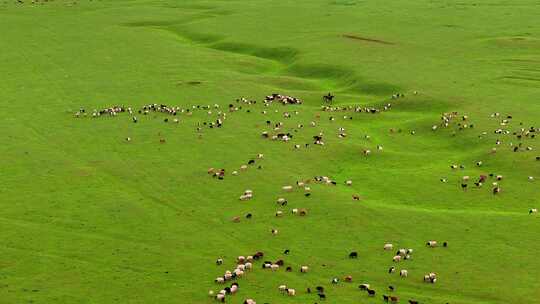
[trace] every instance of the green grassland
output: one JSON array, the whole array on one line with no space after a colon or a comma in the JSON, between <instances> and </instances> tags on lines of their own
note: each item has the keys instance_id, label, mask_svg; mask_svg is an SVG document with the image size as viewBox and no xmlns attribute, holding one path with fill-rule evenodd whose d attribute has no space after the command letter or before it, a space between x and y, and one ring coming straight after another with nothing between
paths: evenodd
<instances>
[{"instance_id":1,"label":"green grassland","mask_svg":"<svg viewBox=\"0 0 540 304\"><path fill-rule=\"evenodd\" d=\"M532 0L479 0L475 1L421 0L399 1L347 0L69 1L29 2L0 1L0 231L0 303L213 303L207 292L222 288L212 281L234 266L235 256L264 251L268 260L283 259L295 272L261 270L260 263L240 281L240 291L226 302L238 304L251 297L259 303L318 303L317 295L304 292L307 287L326 286L327 303L380 303L388 285L394 285L401 304L412 298L424 303L540 303L540 215L528 215L529 208L540 208L540 187L527 176L540 178L539 139L523 138L523 145L534 149L513 153L509 142L518 143L516 136L493 134L507 114L513 117L506 128L512 132L540 124L540 4ZM197 123L216 119L200 109L191 116L180 115L180 124L163 123L164 114L139 115L136 125L126 112L115 117L73 118L80 106L90 111L118 104L139 108L148 102L182 106L219 104L224 110L240 96L260 101L228 115L223 128L203 129L201 138L196 131ZM391 110L377 114L321 112L322 94L335 93L335 105L381 106L392 102ZM381 250L384 243L415 249L412 260L396 265L409 271L408 279L386 273L394 253ZM502 174L501 193L493 196L490 184L461 191L460 177L489 173ZM289 143L261 139L260 133L267 129L266 120L283 121L286 133L301 123L305 125ZM337 186L313 184L309 199L299 190L284 194L280 187L322 174L339 181ZM236 170L259 153L264 153L260 170L253 168L220 181L207 175L208 167ZM458 131L456 124L432 132L432 125L440 123L441 113L452 111L468 116L475 128ZM262 107L263 96L276 92L303 98L303 105ZM325 145L293 150L293 144L304 144L321 131L325 133ZM356 286L366 281L379 293L371 299ZM297 289L297 297L283 296L277 288L281 283ZM449 248L425 248L426 240L448 241ZM352 275L355 282L330 285L331 278ZM421 278L430 271L439 275L437 284L425 284ZM252 201L238 201L238 197L246 188L255 191ZM290 208L308 208L308 217L290 216ZM254 219L233 223L231 218L251 212ZM274 201L284 195L290 203L281 209ZM348 138L338 139L338 127L346 128ZM310 273L298 273L298 265L310 265ZM503 140L496 154L490 153L497 139ZM299 114L287 119L281 113L298 110ZM359 251L358 260L347 259L350 251ZM450 170L450 164L464 164L466 169ZM273 217L277 209L285 210L284 218ZM218 256L226 260L222 267L213 263ZM405 98L390 99L395 92L405 93ZM362 195L362 201L351 200L352 194ZM490 118L493 112L501 112L501 118ZM271 228L279 229L279 235L271 236ZM370 148L373 153L367 157L361 152ZM342 184L350 178L352 187ZM285 247L292 253L283 257ZM316 119L317 127L307 126Z\"/></svg>"}]
</instances>

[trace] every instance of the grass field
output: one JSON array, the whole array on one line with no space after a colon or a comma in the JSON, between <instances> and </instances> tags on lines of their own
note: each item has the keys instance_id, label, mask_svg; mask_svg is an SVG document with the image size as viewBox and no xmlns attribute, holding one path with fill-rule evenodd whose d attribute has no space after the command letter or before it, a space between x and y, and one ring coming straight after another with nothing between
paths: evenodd
<instances>
[{"instance_id":1,"label":"grass field","mask_svg":"<svg viewBox=\"0 0 540 304\"><path fill-rule=\"evenodd\" d=\"M390 284L403 304L412 299L425 303L540 303L540 214L529 215L530 208L540 208L540 186L528 176L540 179L539 139L493 133L498 127L513 132L540 126L540 4L533 0L479 0L475 1L421 0L399 1L347 0L70 1L29 2L0 1L0 229L0 303L214 303L207 291L222 289L213 279L234 268L236 256L264 251L266 260L284 259L294 272L262 270L260 262L241 280L239 293L227 298L227 303L242 303L247 297L262 303L319 303L318 295L305 293L306 287L325 286L328 303L380 303ZM126 112L114 117L73 117L81 107L89 111L122 104L137 109L150 102L186 107L218 104L228 115L222 128L196 130L198 122L215 120L217 111L194 110L193 116L179 115L180 123L164 122L165 114L138 115L138 124ZM322 94L335 93L334 106L358 105L378 107L391 102L391 110L376 114L322 112ZM471 181L467 191L461 190L461 176L470 175L472 180L488 172L504 176L499 195L492 194L492 179L479 189ZM301 188L285 194L281 187L319 175L330 176L338 185L311 184L311 197L305 197ZM265 156L244 172L218 181L206 173L209 167L237 170L260 152ZM289 143L260 138L261 131L272 131L265 121L284 122L283 131L295 134ZM272 92L303 98L303 105L264 107L261 101ZM458 131L457 120L448 128L431 129L441 123L441 113L456 111L475 127ZM415 250L412 260L393 264L393 253L382 250L386 242ZM259 101L230 114L226 107L240 96ZM325 146L303 147L318 132L324 132ZM360 283L370 283L378 294L373 299L357 288ZM280 294L277 287L283 283L297 290L295 298ZM407 279L386 272L390 266L410 271ZM448 248L426 248L427 240L448 241ZM330 284L332 277L353 276L353 283ZM438 274L437 284L424 283L422 277L431 271ZM237 200L246 188L255 192L252 201ZM290 215L291 208L308 208L306 217ZM283 209L274 203L278 197L286 197L290 204ZM299 265L309 265L310 273L299 274ZM349 136L340 140L337 135L341 126ZM351 251L358 251L358 260L347 258ZM451 170L451 164L463 164L465 169ZM281 219L273 216L278 209L286 213ZM500 124L509 114L513 117L506 126ZM284 119L283 111L300 113ZM225 259L222 267L214 264L218 257ZM518 153L509 145L524 144ZM353 194L360 194L361 201L351 200ZM279 235L271 236L270 229L279 229ZM242 216L240 223L230 221L235 216ZM399 91L405 98L391 99ZM306 126L293 133L298 123Z\"/></svg>"}]
</instances>

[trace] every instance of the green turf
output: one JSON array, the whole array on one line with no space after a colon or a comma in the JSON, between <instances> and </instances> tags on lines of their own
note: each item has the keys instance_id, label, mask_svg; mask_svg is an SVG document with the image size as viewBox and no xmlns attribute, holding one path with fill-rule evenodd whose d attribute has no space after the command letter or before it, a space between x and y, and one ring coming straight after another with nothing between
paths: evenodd
<instances>
[{"instance_id":1,"label":"green turf","mask_svg":"<svg viewBox=\"0 0 540 304\"><path fill-rule=\"evenodd\" d=\"M540 208L540 187L526 177L540 178L537 138L521 140L534 150L512 153L508 143L518 141L514 136L493 134L503 116L513 115L508 130L539 126L540 50L540 6L533 0L430 1L316 0L286 1L254 0L162 1L56 1L32 3L0 2L0 170L0 303L213 303L207 291L221 289L212 280L234 266L234 257L264 251L269 261L282 258L296 270L292 273L263 271L257 262L253 271L239 281L240 291L226 301L238 304L250 297L261 303L318 303L317 295L305 293L305 288L325 285L328 303L380 303L388 285L394 285L402 304L413 298L423 303L540 303L540 215L528 215L529 208ZM304 105L263 107L260 103L229 114L223 129L204 129L201 139L195 133L196 123L215 118L197 110L192 117L181 115L179 124L163 123L164 114L140 115L137 125L128 116L75 119L73 115L81 106L89 110L120 104L137 108L150 102L182 106L219 104L224 109L239 96L260 100L275 92L301 97ZM378 114L346 113L354 120L342 120L342 114L320 112L321 96L331 91L336 95L335 105L393 105L390 111ZM502 193L493 196L490 184L463 192L458 184L462 175L476 176L483 173L503 174ZM284 122L286 132L302 122L305 126L288 144L260 138L267 119ZM396 265L409 270L409 279L387 274L394 253L381 250L384 243L415 249L412 260ZM282 193L281 186L324 174L338 181L338 186L312 185L312 197L306 199L301 191ZM259 153L264 153L261 171L253 168L219 182L206 174L209 167L236 170ZM450 129L431 130L446 110L468 115L475 128L459 131L454 123ZM303 144L323 130L326 145L293 150L293 144ZM289 198L284 218L274 218L277 197ZM283 283L298 290L297 297L282 296L276 288ZM356 287L366 281L379 293L372 299ZM449 241L449 248L425 249L426 240ZM423 274L434 271L440 276L437 284L422 283ZM330 284L331 278L352 275L355 283ZM253 189L254 199L246 203L237 199L245 189ZM291 208L308 208L307 217L290 216ZM254 219L233 223L230 218L252 212ZM503 142L496 154L489 153L499 137ZM299 274L298 265L310 265L310 273ZM349 137L338 139L338 127L344 127ZM282 118L282 112L299 110L291 119ZM359 253L358 261L346 258L353 249ZM450 170L450 164L465 164L465 170ZM217 256L226 259L223 267L213 264ZM392 101L392 93L405 93L407 97ZM279 228L279 235L271 237L270 228ZM352 194L361 194L362 201L352 201ZM372 155L364 157L362 149L372 149ZM501 112L501 118L489 118L492 112ZM281 256L285 248L292 250L290 256ZM390 128L403 129L401 133L389 133ZM351 188L342 182L352 179ZM307 126L315 119L318 127Z\"/></svg>"}]
</instances>

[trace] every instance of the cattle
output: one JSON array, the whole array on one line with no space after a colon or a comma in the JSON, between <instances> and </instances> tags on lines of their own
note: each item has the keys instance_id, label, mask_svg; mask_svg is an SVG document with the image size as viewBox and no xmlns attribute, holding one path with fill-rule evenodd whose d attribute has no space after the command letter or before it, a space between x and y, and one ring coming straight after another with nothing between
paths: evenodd
<instances>
[{"instance_id":1,"label":"cattle","mask_svg":"<svg viewBox=\"0 0 540 304\"><path fill-rule=\"evenodd\" d=\"M403 277L407 277L408 275L408 271L404 269L402 270L400 270L400 276Z\"/></svg>"},{"instance_id":2,"label":"cattle","mask_svg":"<svg viewBox=\"0 0 540 304\"><path fill-rule=\"evenodd\" d=\"M392 250L393 248L393 244L390 243L386 243L383 248L385 250Z\"/></svg>"},{"instance_id":3,"label":"cattle","mask_svg":"<svg viewBox=\"0 0 540 304\"><path fill-rule=\"evenodd\" d=\"M369 284L363 283L365 284L361 284L358 286L360 290L368 290L370 288L370 284Z\"/></svg>"},{"instance_id":4,"label":"cattle","mask_svg":"<svg viewBox=\"0 0 540 304\"><path fill-rule=\"evenodd\" d=\"M355 251L354 251L349 254L349 258L355 259L353 258L358 258L358 253Z\"/></svg>"}]
</instances>

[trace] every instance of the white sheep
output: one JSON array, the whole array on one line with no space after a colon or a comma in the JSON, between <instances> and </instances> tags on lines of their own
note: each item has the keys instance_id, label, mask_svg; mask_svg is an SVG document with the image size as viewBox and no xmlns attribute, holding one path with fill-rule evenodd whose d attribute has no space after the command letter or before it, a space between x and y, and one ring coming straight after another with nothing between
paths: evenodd
<instances>
[{"instance_id":1,"label":"white sheep","mask_svg":"<svg viewBox=\"0 0 540 304\"><path fill-rule=\"evenodd\" d=\"M427 242L426 245L430 247L432 247L432 248L437 246L437 241L431 240Z\"/></svg>"},{"instance_id":2,"label":"white sheep","mask_svg":"<svg viewBox=\"0 0 540 304\"><path fill-rule=\"evenodd\" d=\"M386 243L383 248L385 249L383 250L393 250L393 244L389 243Z\"/></svg>"},{"instance_id":3,"label":"white sheep","mask_svg":"<svg viewBox=\"0 0 540 304\"><path fill-rule=\"evenodd\" d=\"M272 271L277 271L279 269L279 265L275 264L272 264L271 267L270 267Z\"/></svg>"},{"instance_id":4,"label":"white sheep","mask_svg":"<svg viewBox=\"0 0 540 304\"><path fill-rule=\"evenodd\" d=\"M285 185L287 186L283 186L282 189L283 190L288 192L292 191L293 187L289 185Z\"/></svg>"},{"instance_id":5,"label":"white sheep","mask_svg":"<svg viewBox=\"0 0 540 304\"><path fill-rule=\"evenodd\" d=\"M307 266L301 266L300 272L301 271L303 273L307 273L309 271L309 267Z\"/></svg>"},{"instance_id":6,"label":"white sheep","mask_svg":"<svg viewBox=\"0 0 540 304\"><path fill-rule=\"evenodd\" d=\"M393 261L396 262L400 262L401 260L401 256L399 255L397 255L393 257Z\"/></svg>"},{"instance_id":7,"label":"white sheep","mask_svg":"<svg viewBox=\"0 0 540 304\"><path fill-rule=\"evenodd\" d=\"M408 271L404 269L402 270L400 270L400 276L403 277L407 277L408 275Z\"/></svg>"},{"instance_id":8,"label":"white sheep","mask_svg":"<svg viewBox=\"0 0 540 304\"><path fill-rule=\"evenodd\" d=\"M289 289L291 288L287 289L287 294L290 296L295 296L296 292L295 289Z\"/></svg>"},{"instance_id":9,"label":"white sheep","mask_svg":"<svg viewBox=\"0 0 540 304\"><path fill-rule=\"evenodd\" d=\"M351 186L352 185L352 181L351 180L347 180L346 183L347 186Z\"/></svg>"}]
</instances>

